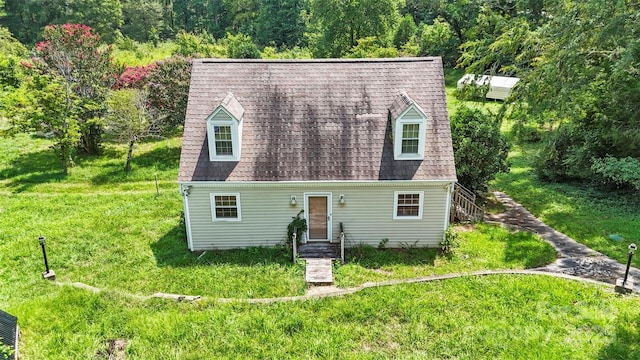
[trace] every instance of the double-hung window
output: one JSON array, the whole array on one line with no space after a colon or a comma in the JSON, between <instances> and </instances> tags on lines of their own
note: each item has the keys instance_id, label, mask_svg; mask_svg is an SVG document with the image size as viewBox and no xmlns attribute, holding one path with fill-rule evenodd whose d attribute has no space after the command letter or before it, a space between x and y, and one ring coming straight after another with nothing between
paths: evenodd
<instances>
[{"instance_id":1,"label":"double-hung window","mask_svg":"<svg viewBox=\"0 0 640 360\"><path fill-rule=\"evenodd\" d=\"M218 156L233 156L233 146L232 127L231 125L227 126L221 125L214 125L215 155Z\"/></svg>"},{"instance_id":2,"label":"double-hung window","mask_svg":"<svg viewBox=\"0 0 640 360\"><path fill-rule=\"evenodd\" d=\"M241 221L240 195L237 193L210 193L211 199L212 215L213 221Z\"/></svg>"},{"instance_id":3,"label":"double-hung window","mask_svg":"<svg viewBox=\"0 0 640 360\"><path fill-rule=\"evenodd\" d=\"M404 192L396 191L394 198L394 210L393 219L422 219L424 193L420 191L418 192Z\"/></svg>"}]
</instances>

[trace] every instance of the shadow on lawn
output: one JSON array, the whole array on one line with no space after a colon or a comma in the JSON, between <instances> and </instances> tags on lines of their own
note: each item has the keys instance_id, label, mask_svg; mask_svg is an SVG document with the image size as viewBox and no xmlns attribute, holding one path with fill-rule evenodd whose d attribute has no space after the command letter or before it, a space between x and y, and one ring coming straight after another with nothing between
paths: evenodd
<instances>
[{"instance_id":1,"label":"shadow on lawn","mask_svg":"<svg viewBox=\"0 0 640 360\"><path fill-rule=\"evenodd\" d=\"M245 249L223 250L212 250L208 251L202 256L203 252L190 252L187 245L184 225L183 224L174 227L156 242L151 245L151 249L156 259L158 266L181 267L189 267L230 264L234 265L247 266L277 264L284 266L293 266L290 250L284 247L253 247Z\"/></svg>"},{"instance_id":2,"label":"shadow on lawn","mask_svg":"<svg viewBox=\"0 0 640 360\"><path fill-rule=\"evenodd\" d=\"M28 190L37 184L62 181L65 177L62 171L61 163L57 158L52 150L48 149L21 154L11 161L10 166L0 171L0 179L11 179L8 183L8 187L15 192L22 192Z\"/></svg>"},{"instance_id":3,"label":"shadow on lawn","mask_svg":"<svg viewBox=\"0 0 640 360\"><path fill-rule=\"evenodd\" d=\"M346 249L345 260L348 263L356 263L364 268L375 269L386 266L395 265L434 265L435 260L439 253L439 249L416 247L410 247L395 249L386 248L382 249L375 248L371 246L361 245Z\"/></svg>"},{"instance_id":4,"label":"shadow on lawn","mask_svg":"<svg viewBox=\"0 0 640 360\"><path fill-rule=\"evenodd\" d=\"M150 180L148 179L140 179L136 169L153 169L156 171L167 171L177 169L181 151L180 147L158 147L146 152L136 155L135 148L134 150L131 164L133 169L131 173L125 173L124 168L126 161L126 152L117 152L109 149L110 155L106 158L111 159L107 164L103 164L100 169L100 173L91 178L92 185L100 185L130 181Z\"/></svg>"},{"instance_id":5,"label":"shadow on lawn","mask_svg":"<svg viewBox=\"0 0 640 360\"><path fill-rule=\"evenodd\" d=\"M635 314L635 318L632 316L622 316L618 317L616 326L617 328L616 333L612 337L612 341L605 347L601 351L598 357L600 359L640 359L640 348L638 345L638 340L640 337L640 315Z\"/></svg>"},{"instance_id":6,"label":"shadow on lawn","mask_svg":"<svg viewBox=\"0 0 640 360\"><path fill-rule=\"evenodd\" d=\"M521 263L527 268L534 268L546 265L554 261L557 257L556 250L550 245L543 241L539 241L529 233L523 231L514 233L509 236L508 241L505 241L506 247L504 255L505 262L510 263Z\"/></svg>"}]
</instances>

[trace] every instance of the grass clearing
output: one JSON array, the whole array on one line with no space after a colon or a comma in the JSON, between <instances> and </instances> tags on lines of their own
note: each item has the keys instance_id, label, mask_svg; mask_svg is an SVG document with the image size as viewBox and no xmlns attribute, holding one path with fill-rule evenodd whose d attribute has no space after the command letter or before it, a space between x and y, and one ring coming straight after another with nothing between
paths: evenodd
<instances>
[{"instance_id":1,"label":"grass clearing","mask_svg":"<svg viewBox=\"0 0 640 360\"><path fill-rule=\"evenodd\" d=\"M35 295L9 309L21 314L24 344L21 350L24 359L39 358L55 359L92 358L105 351L109 339L126 339L129 343L126 356L137 359L263 358L293 359L298 358L324 358L371 359L375 358L540 359L628 359L640 357L637 340L640 335L640 319L637 296L619 297L609 288L541 276L515 276L499 275L367 289L350 296L303 301L252 305L243 303L221 304L213 302L179 303L159 300L136 301L112 293L100 295L39 281L35 287Z\"/></svg>"},{"instance_id":2,"label":"grass clearing","mask_svg":"<svg viewBox=\"0 0 640 360\"><path fill-rule=\"evenodd\" d=\"M531 165L532 159L537 149L535 145L515 146L510 154L511 170L509 174L499 174L492 184L492 188L503 191L525 207L544 222L574 239L623 263L627 262L628 245L633 242L640 243L640 199L626 192L607 192L576 184L547 183L539 180L534 173ZM620 235L626 240L617 241L608 237L612 234ZM633 266L640 267L640 256L633 259Z\"/></svg>"}]
</instances>

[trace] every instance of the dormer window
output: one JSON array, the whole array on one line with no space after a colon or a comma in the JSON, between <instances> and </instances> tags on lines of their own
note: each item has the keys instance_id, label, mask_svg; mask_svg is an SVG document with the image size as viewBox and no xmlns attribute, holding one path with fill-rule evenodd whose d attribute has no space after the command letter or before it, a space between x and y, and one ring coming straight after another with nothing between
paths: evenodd
<instances>
[{"instance_id":1,"label":"dormer window","mask_svg":"<svg viewBox=\"0 0 640 360\"><path fill-rule=\"evenodd\" d=\"M228 94L216 109L211 114L207 119L207 132L209 149L210 161L240 161L242 130L242 119L244 112L244 108L232 94Z\"/></svg>"},{"instance_id":2,"label":"dormer window","mask_svg":"<svg viewBox=\"0 0 640 360\"><path fill-rule=\"evenodd\" d=\"M397 96L389 110L392 123L394 146L394 160L423 160L425 147L426 135L426 116L420 107L410 98L406 92L404 92Z\"/></svg>"}]
</instances>

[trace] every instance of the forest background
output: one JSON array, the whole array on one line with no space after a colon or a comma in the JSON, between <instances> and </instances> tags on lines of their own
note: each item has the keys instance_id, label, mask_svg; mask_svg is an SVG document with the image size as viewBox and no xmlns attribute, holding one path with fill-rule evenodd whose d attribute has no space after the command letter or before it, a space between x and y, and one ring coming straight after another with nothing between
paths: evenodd
<instances>
[{"instance_id":1,"label":"forest background","mask_svg":"<svg viewBox=\"0 0 640 360\"><path fill-rule=\"evenodd\" d=\"M3 132L45 129L58 140L55 149L66 173L75 152L99 153L102 138L117 138L132 145L139 139L178 127L183 119L189 73L189 57L269 58L441 56L447 68L457 67L471 73L516 76L523 80L498 113L486 114L493 123L501 124L506 118L513 124L511 129L515 143L538 142L534 169L542 179L557 181L579 181L604 187L640 190L640 73L640 5L634 1L510 0L322 0L100 0L79 1L59 0L0 0L0 47L0 81L2 94ZM81 45L75 54L86 63L84 68L66 66L69 38ZM113 107L124 100L111 101L114 90L136 90L125 96L129 109ZM118 119L128 118L123 131ZM64 24L84 24L88 27L72 27ZM159 63L153 58L167 58Z\"/></svg>"}]
</instances>

